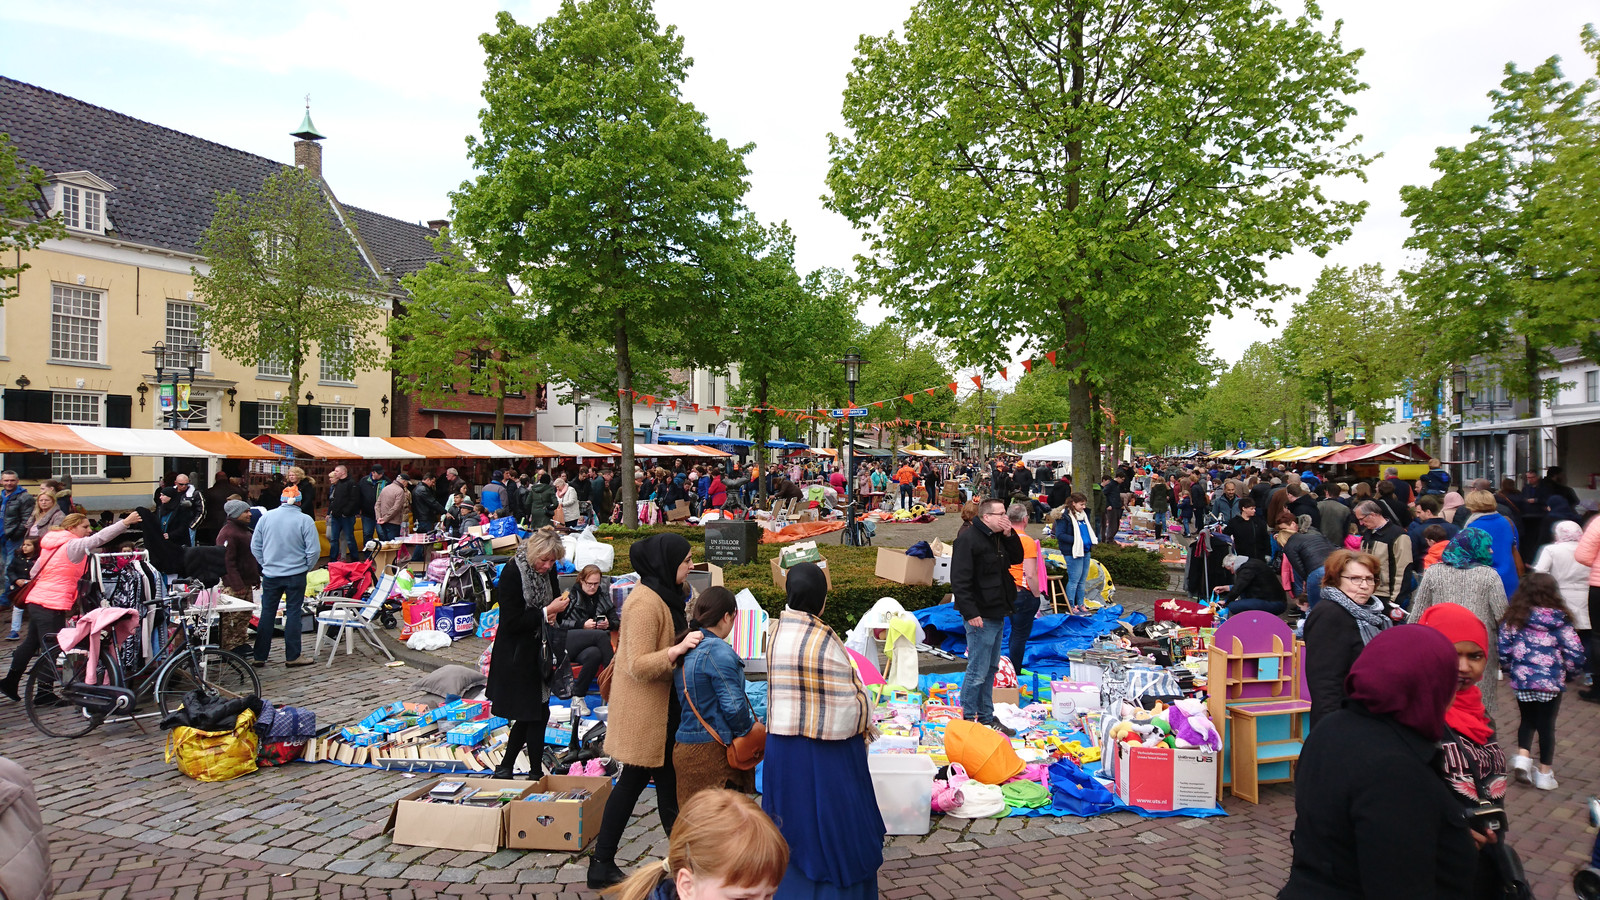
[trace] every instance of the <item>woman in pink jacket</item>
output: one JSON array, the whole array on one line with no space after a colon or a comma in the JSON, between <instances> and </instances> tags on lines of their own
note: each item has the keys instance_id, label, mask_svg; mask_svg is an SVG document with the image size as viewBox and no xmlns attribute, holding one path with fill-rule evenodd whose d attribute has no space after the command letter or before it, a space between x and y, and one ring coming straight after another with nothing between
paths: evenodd
<instances>
[{"instance_id":1,"label":"woman in pink jacket","mask_svg":"<svg viewBox=\"0 0 1600 900\"><path fill-rule=\"evenodd\" d=\"M1596 565L1600 558L1600 515L1591 518L1578 543L1572 558L1578 563L1590 567L1588 602L1589 618L1591 627L1583 636L1590 663L1591 672L1595 672L1600 666L1595 655L1600 648L1600 640L1596 636L1600 622L1596 617L1600 610L1600 565ZM1580 692L1579 696L1586 701L1600 703L1600 682L1596 682L1587 690Z\"/></svg>"},{"instance_id":2,"label":"woman in pink jacket","mask_svg":"<svg viewBox=\"0 0 1600 900\"><path fill-rule=\"evenodd\" d=\"M43 644L44 635L61 631L78 599L78 584L87 568L90 554L140 522L139 513L132 512L116 523L95 534L89 517L79 512L63 519L60 527L45 534L41 541L38 561L32 569L32 587L26 597L29 632L13 654L10 670L0 684L0 693L14 701L18 700L18 687L20 680Z\"/></svg>"}]
</instances>

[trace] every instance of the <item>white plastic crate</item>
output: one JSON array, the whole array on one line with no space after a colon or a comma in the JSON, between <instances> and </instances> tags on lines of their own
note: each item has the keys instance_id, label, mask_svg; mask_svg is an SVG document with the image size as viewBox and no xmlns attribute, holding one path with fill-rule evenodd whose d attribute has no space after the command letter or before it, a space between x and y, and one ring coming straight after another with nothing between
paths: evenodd
<instances>
[{"instance_id":1,"label":"white plastic crate","mask_svg":"<svg viewBox=\"0 0 1600 900\"><path fill-rule=\"evenodd\" d=\"M888 835L919 835L928 833L931 826L931 805L934 776L939 769L929 755L868 754L868 765L876 798Z\"/></svg>"}]
</instances>

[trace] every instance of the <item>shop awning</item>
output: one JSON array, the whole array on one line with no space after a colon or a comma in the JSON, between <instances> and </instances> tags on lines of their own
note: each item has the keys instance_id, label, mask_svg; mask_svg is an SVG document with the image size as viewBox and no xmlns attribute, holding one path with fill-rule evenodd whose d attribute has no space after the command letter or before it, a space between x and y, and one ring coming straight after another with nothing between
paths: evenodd
<instances>
[{"instance_id":1,"label":"shop awning","mask_svg":"<svg viewBox=\"0 0 1600 900\"><path fill-rule=\"evenodd\" d=\"M479 458L475 454L464 452L444 439L417 437L392 437L383 439L401 450L413 453L428 459L469 458Z\"/></svg>"},{"instance_id":2,"label":"shop awning","mask_svg":"<svg viewBox=\"0 0 1600 900\"><path fill-rule=\"evenodd\" d=\"M809 449L809 445L802 442L779 440L769 440L765 442L765 447L770 449L791 450L804 450Z\"/></svg>"},{"instance_id":3,"label":"shop awning","mask_svg":"<svg viewBox=\"0 0 1600 900\"><path fill-rule=\"evenodd\" d=\"M838 458L838 451L830 448L812 448L806 447L796 451L792 455L801 455L810 454L834 458Z\"/></svg>"},{"instance_id":4,"label":"shop awning","mask_svg":"<svg viewBox=\"0 0 1600 900\"><path fill-rule=\"evenodd\" d=\"M1350 445L1331 445L1333 446L1316 447L1296 461L1324 464L1327 458L1347 448Z\"/></svg>"},{"instance_id":5,"label":"shop awning","mask_svg":"<svg viewBox=\"0 0 1600 900\"><path fill-rule=\"evenodd\" d=\"M112 451L89 441L68 426L40 423L4 421L0 423L0 433L11 439L37 451L62 453L122 455L120 451Z\"/></svg>"},{"instance_id":6,"label":"shop awning","mask_svg":"<svg viewBox=\"0 0 1600 900\"><path fill-rule=\"evenodd\" d=\"M598 457L613 457L621 455L620 445L592 442L578 442L544 441L538 442L550 450L553 456L581 458ZM660 455L658 454L645 454L638 450L639 444L635 444L635 455Z\"/></svg>"},{"instance_id":7,"label":"shop awning","mask_svg":"<svg viewBox=\"0 0 1600 900\"><path fill-rule=\"evenodd\" d=\"M554 458L560 455L544 443L537 441L515 440L499 440L492 442L515 453L518 457L533 458ZM458 441L452 441L452 443L459 446L470 442Z\"/></svg>"},{"instance_id":8,"label":"shop awning","mask_svg":"<svg viewBox=\"0 0 1600 900\"><path fill-rule=\"evenodd\" d=\"M425 455L405 450L383 438L373 437L331 436L322 436L323 440L344 451L354 453L364 459L384 459L403 460L424 459Z\"/></svg>"},{"instance_id":9,"label":"shop awning","mask_svg":"<svg viewBox=\"0 0 1600 900\"><path fill-rule=\"evenodd\" d=\"M696 446L715 447L754 447L754 440L718 436L713 434L698 434L683 432L662 432L659 436L662 444L684 444Z\"/></svg>"},{"instance_id":10,"label":"shop awning","mask_svg":"<svg viewBox=\"0 0 1600 900\"><path fill-rule=\"evenodd\" d=\"M474 458L501 459L517 458L528 455L520 452L506 442L480 439L445 439L444 442L454 449L458 455L466 455Z\"/></svg>"},{"instance_id":11,"label":"shop awning","mask_svg":"<svg viewBox=\"0 0 1600 900\"><path fill-rule=\"evenodd\" d=\"M15 453L34 452L34 448L13 439L3 434L0 434L0 452L7 453Z\"/></svg>"},{"instance_id":12,"label":"shop awning","mask_svg":"<svg viewBox=\"0 0 1600 900\"><path fill-rule=\"evenodd\" d=\"M305 435L277 434L262 434L251 441L270 450L280 447L287 451L292 451L308 458L347 461L364 459L359 455L339 448L318 437Z\"/></svg>"},{"instance_id":13,"label":"shop awning","mask_svg":"<svg viewBox=\"0 0 1600 900\"><path fill-rule=\"evenodd\" d=\"M944 452L938 450L926 449L902 448L897 452L903 454L918 457L931 458L947 456Z\"/></svg>"},{"instance_id":14,"label":"shop awning","mask_svg":"<svg viewBox=\"0 0 1600 900\"><path fill-rule=\"evenodd\" d=\"M176 432L184 440L206 451L216 454L220 457L230 459L282 459L277 454L256 445L234 433L226 432L193 431Z\"/></svg>"}]
</instances>

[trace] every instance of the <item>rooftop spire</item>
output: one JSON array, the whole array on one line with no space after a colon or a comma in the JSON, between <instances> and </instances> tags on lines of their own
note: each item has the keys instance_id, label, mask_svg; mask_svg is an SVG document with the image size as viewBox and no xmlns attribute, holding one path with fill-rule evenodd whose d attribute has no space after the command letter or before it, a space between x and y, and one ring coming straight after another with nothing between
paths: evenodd
<instances>
[{"instance_id":1,"label":"rooftop spire","mask_svg":"<svg viewBox=\"0 0 1600 900\"><path fill-rule=\"evenodd\" d=\"M311 120L309 112L310 95L308 93L305 98L306 104L306 110L301 124L296 132L292 132L291 135L306 141L315 141L325 139L324 135L317 131Z\"/></svg>"}]
</instances>

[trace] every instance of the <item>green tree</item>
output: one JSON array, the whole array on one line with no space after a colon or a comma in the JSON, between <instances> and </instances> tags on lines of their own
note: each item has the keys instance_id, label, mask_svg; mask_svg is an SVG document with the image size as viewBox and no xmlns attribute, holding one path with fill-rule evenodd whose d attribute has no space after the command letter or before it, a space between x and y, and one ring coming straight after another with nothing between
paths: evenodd
<instances>
[{"instance_id":1,"label":"green tree","mask_svg":"<svg viewBox=\"0 0 1600 900\"><path fill-rule=\"evenodd\" d=\"M1216 447L1232 446L1240 439L1260 446L1282 437L1284 412L1296 402L1296 387L1283 378L1281 366L1282 351L1269 343L1257 342L1248 347L1240 360L1218 377L1216 382L1196 406L1194 414L1198 431Z\"/></svg>"},{"instance_id":2,"label":"green tree","mask_svg":"<svg viewBox=\"0 0 1600 900\"><path fill-rule=\"evenodd\" d=\"M509 13L498 13L496 31L481 36L487 66L480 137L468 138L470 160L482 174L453 193L456 238L499 273L522 281L548 321L587 343L610 345L619 391L633 392L636 355L668 357L686 365L720 361L714 328L699 327L720 320L720 304L738 289L746 249L738 238L750 146L734 148L710 135L704 116L679 93L691 63L675 28L661 29L647 0L564 0L556 14L535 27L518 24ZM633 404L618 402L623 472L632 471L634 453ZM620 496L627 524L636 525L635 486L623 477Z\"/></svg>"},{"instance_id":3,"label":"green tree","mask_svg":"<svg viewBox=\"0 0 1600 900\"><path fill-rule=\"evenodd\" d=\"M1552 389L1540 376L1541 369L1555 364L1553 349L1593 340L1595 305L1574 304L1560 284L1567 278L1555 255L1527 252L1540 222L1553 223L1561 213L1545 205L1566 188L1555 186L1562 137L1582 133L1580 122L1595 86L1591 81L1576 86L1564 78L1558 60L1551 58L1529 72L1508 63L1500 88L1489 93L1493 108L1488 124L1474 127L1474 138L1463 147L1439 147L1431 166L1439 175L1431 185L1402 187L1401 196L1413 229L1404 246L1422 254L1417 268L1401 272L1419 317L1435 330L1426 361L1434 370L1479 356L1483 370L1493 371L1512 395L1535 402Z\"/></svg>"},{"instance_id":4,"label":"green tree","mask_svg":"<svg viewBox=\"0 0 1600 900\"><path fill-rule=\"evenodd\" d=\"M20 261L21 253L35 249L48 239L65 236L65 231L58 217L37 218L31 204L39 199L48 175L39 167L26 165L18 155L7 134L0 132L0 306L17 294L17 277L31 266Z\"/></svg>"},{"instance_id":5,"label":"green tree","mask_svg":"<svg viewBox=\"0 0 1600 900\"><path fill-rule=\"evenodd\" d=\"M1068 421L1070 415L1067 397L1070 378L1066 372L1056 367L1045 365L1023 373L1009 393L998 395L997 424L1014 425Z\"/></svg>"},{"instance_id":6,"label":"green tree","mask_svg":"<svg viewBox=\"0 0 1600 900\"><path fill-rule=\"evenodd\" d=\"M1340 136L1354 110L1342 98L1363 88L1354 74L1358 54L1341 47L1338 25L1323 31L1317 6L1288 21L1269 3L1246 0L979 0L925 0L906 23L905 36L863 37L842 104L849 135L831 137L830 204L868 234L872 250L860 273L909 323L947 338L961 363L996 362L1008 353L1005 337L1025 334L1025 350L1064 348L1058 358L1068 374L1075 477L1085 484L1098 466L1093 394L1125 378L1163 379L1162 367L1149 362L1201 341L1207 316L1282 296L1288 289L1265 278L1265 263L1304 246L1319 252L1344 237L1364 206L1328 200L1318 186L1366 163Z\"/></svg>"},{"instance_id":7,"label":"green tree","mask_svg":"<svg viewBox=\"0 0 1600 900\"><path fill-rule=\"evenodd\" d=\"M392 348L390 366L412 391L428 402L459 406L459 390L495 398L494 436L504 436L505 397L519 394L537 383L529 380L529 354L514 325L524 315L504 278L476 270L441 239L438 244L442 259L402 278L402 284L411 295L400 314L392 318L385 332Z\"/></svg>"},{"instance_id":8,"label":"green tree","mask_svg":"<svg viewBox=\"0 0 1600 900\"><path fill-rule=\"evenodd\" d=\"M1337 408L1351 408L1370 433L1387 416L1386 403L1399 393L1415 351L1410 342L1412 316L1398 287L1386 280L1381 266L1369 264L1352 269L1340 266L1325 267L1304 300L1297 305L1279 344L1285 373L1304 399L1326 399L1329 428L1338 428Z\"/></svg>"},{"instance_id":9,"label":"green tree","mask_svg":"<svg viewBox=\"0 0 1600 900\"><path fill-rule=\"evenodd\" d=\"M840 272L826 269L811 273L802 281L794 267L794 238L786 222L751 236L761 248L750 266L745 288L731 297L726 305L722 345L739 377L729 403L759 410L738 415L757 444L753 449L754 462L766 472L768 451L765 446L776 418L770 407L784 408L828 374L842 381L842 372L835 361L850 339L857 304ZM766 478L758 485L760 501L766 503Z\"/></svg>"},{"instance_id":10,"label":"green tree","mask_svg":"<svg viewBox=\"0 0 1600 900\"><path fill-rule=\"evenodd\" d=\"M282 429L289 434L299 431L298 400L314 347L331 372L345 379L381 365L383 353L377 341L386 314L385 301L374 299L372 274L361 261L348 217L338 217L318 178L301 169L285 167L267 178L259 191L245 198L232 191L218 196L215 216L202 236L199 249L210 265L206 273L192 267L197 292L202 298L201 328L211 348L234 360L275 360L289 369L289 385L282 402Z\"/></svg>"}]
</instances>

